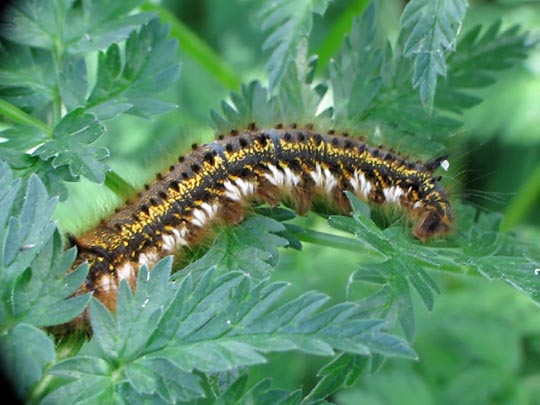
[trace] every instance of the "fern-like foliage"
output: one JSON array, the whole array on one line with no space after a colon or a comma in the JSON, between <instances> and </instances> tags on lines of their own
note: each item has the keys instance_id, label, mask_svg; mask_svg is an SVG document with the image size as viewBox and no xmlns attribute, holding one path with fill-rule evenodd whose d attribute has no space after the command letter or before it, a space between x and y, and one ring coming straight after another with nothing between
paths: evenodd
<instances>
[{"instance_id":1,"label":"fern-like foliage","mask_svg":"<svg viewBox=\"0 0 540 405\"><path fill-rule=\"evenodd\" d=\"M315 13L320 15L324 14L331 0L283 0L275 1L265 1L259 12L259 17L261 21L263 30L274 29L263 45L263 49L271 49L272 53L269 58L266 66L270 73L269 82L269 88L273 89L281 82L290 66L294 63L299 47L307 38L313 26L313 14Z\"/></svg>"},{"instance_id":2,"label":"fern-like foliage","mask_svg":"<svg viewBox=\"0 0 540 405\"><path fill-rule=\"evenodd\" d=\"M316 401L324 400L339 390L350 386L356 382L362 372L366 369L370 359L368 358L348 353L342 353L320 369L318 374L319 380L315 386L302 401L303 404L317 403Z\"/></svg>"},{"instance_id":3,"label":"fern-like foliage","mask_svg":"<svg viewBox=\"0 0 540 405\"><path fill-rule=\"evenodd\" d=\"M446 76L447 71L445 55L455 49L456 41L461 28L468 4L467 0L439 0L435 1L423 0L415 0L408 3L401 17L401 34L406 37L403 48L403 55L407 58L414 58L414 70L412 78L413 87L418 88L423 105L430 111L432 110L438 76Z\"/></svg>"},{"instance_id":4,"label":"fern-like foliage","mask_svg":"<svg viewBox=\"0 0 540 405\"><path fill-rule=\"evenodd\" d=\"M248 84L242 85L240 93L231 93L231 103L222 101L221 105L222 109L222 115L214 110L210 111L213 126L215 127L217 132L227 132L233 129L242 128L246 128L249 123L257 122L261 126L271 125L271 122L275 123L275 119L278 115L278 110L274 98L270 98L267 89L259 82L255 81Z\"/></svg>"},{"instance_id":5,"label":"fern-like foliage","mask_svg":"<svg viewBox=\"0 0 540 405\"><path fill-rule=\"evenodd\" d=\"M193 400L205 394L201 381L195 370L208 374L227 371L264 362L264 353L298 350L315 355L329 356L340 350L366 356L375 353L412 358L416 356L403 339L384 333L385 321L365 316L364 308L356 303L343 303L321 310L328 297L316 292L309 292L291 301L278 304L278 299L287 287L285 283L253 283L243 272L229 272L219 276L214 269L207 270L197 282L189 275L178 285L169 282L171 260L163 260L149 273L145 268L140 272L136 292L132 293L124 282L120 285L116 320L97 299L91 302L90 311L95 338L92 347L84 348L80 355L62 361L50 368L50 373L67 379L67 384L62 385L45 398L45 403L55 403L69 396L75 401L87 399L87 387L93 386L92 401L110 401L120 397L127 401L156 398L169 403Z\"/></svg>"},{"instance_id":6,"label":"fern-like foliage","mask_svg":"<svg viewBox=\"0 0 540 405\"><path fill-rule=\"evenodd\" d=\"M373 2L364 12L361 19L355 20L350 36L346 39L340 52L330 66L330 79L332 84L334 101L334 121L338 125L365 130L371 133L370 140L374 143L381 143L390 145L405 153L416 155L428 150L433 154L440 153L443 141L448 134L455 131L461 125L458 121L443 115L436 111L431 114L426 113L419 96L412 89L410 81L412 66L411 61L394 52L390 43L381 46L377 45L376 6Z\"/></svg>"},{"instance_id":7,"label":"fern-like foliage","mask_svg":"<svg viewBox=\"0 0 540 405\"><path fill-rule=\"evenodd\" d=\"M274 94L258 81L243 85L240 93L232 93L230 102L221 102L222 114L211 109L211 117L213 125L217 132L222 132L226 133L233 129L246 128L248 124L255 123L261 127L271 127L279 123L296 123L300 125L316 122L320 129L329 128L332 110L329 108L319 114L319 107L328 87L324 84L314 85L313 80L317 64L317 57L307 58L306 42L302 42L294 63L288 67L287 74L283 79L278 92Z\"/></svg>"},{"instance_id":8,"label":"fern-like foliage","mask_svg":"<svg viewBox=\"0 0 540 405\"><path fill-rule=\"evenodd\" d=\"M2 27L2 35L10 40L19 44L42 49L53 52L58 50L68 56L106 48L113 43L125 40L135 28L149 21L153 16L149 13L130 15L131 11L145 1L138 0L130 0L120 3L107 0L101 0L79 4L67 3L58 0L43 2L36 0L28 0L20 2L14 2L6 13L8 17L6 22Z\"/></svg>"},{"instance_id":9,"label":"fern-like foliage","mask_svg":"<svg viewBox=\"0 0 540 405\"><path fill-rule=\"evenodd\" d=\"M167 38L168 30L155 19L130 35L126 42L124 56L117 44L111 45L106 51L99 54L96 83L86 101L86 108L102 120L109 119L122 112L128 113L144 117L150 117L167 111L174 107L150 96L167 88L178 77L178 64L174 58L176 51L176 42ZM84 93L78 95L79 103L85 104ZM126 59L124 64L121 59Z\"/></svg>"},{"instance_id":10,"label":"fern-like foliage","mask_svg":"<svg viewBox=\"0 0 540 405\"><path fill-rule=\"evenodd\" d=\"M257 122L260 126L273 125L279 122L289 122L306 123L306 115L311 122L315 121L320 130L332 127L362 132L367 130L371 142L388 144L406 153L423 156L428 150L431 156L443 151L446 138L461 126L461 122L446 113L460 113L478 103L480 99L466 90L492 84L494 79L491 73L512 66L525 58L532 44L517 26L500 33L500 23L496 23L485 33L485 39L478 39L480 28L474 28L459 41L454 37L453 45L458 51L448 57L448 66L445 58L445 76L440 82L439 89L435 95L435 109L431 111L426 110L422 97L413 91L410 79L416 69L412 59L404 56L402 50L406 36L404 31L393 51L390 43L380 47L376 26L377 7L372 2L355 23L339 54L330 64L330 81L333 98L333 107L316 117L326 86L320 84L314 87L312 81L316 60L306 58L305 48L301 48L294 67L290 67L277 96L273 95L262 85L255 82L243 88L241 94L232 94L230 103L222 102L223 117L212 110L212 119L217 131L227 131L234 128L244 128L251 122ZM475 63L479 57L483 57L481 63ZM436 79L431 85L434 92Z\"/></svg>"},{"instance_id":11,"label":"fern-like foliage","mask_svg":"<svg viewBox=\"0 0 540 405\"><path fill-rule=\"evenodd\" d=\"M167 38L168 30L153 19L152 13L132 13L133 9L144 2L137 0L118 3L110 0L75 2L22 0L8 8L1 33L3 39L0 43L0 92L3 102L0 106L0 113L7 118L7 128L1 134L7 140L0 145L0 157L7 161L13 169L21 170L25 176L35 172L42 179L48 190L64 199L68 196L63 181L76 181L83 176L95 182L102 183L109 168L103 161L109 154L105 148L91 146L107 129L104 121L123 113L148 117L168 111L175 106L156 100L153 95L168 87L178 76L178 63L175 58L177 43ZM94 51L99 51L96 74L88 67ZM125 40L125 46L119 46ZM89 80L95 74L95 80Z\"/></svg>"},{"instance_id":12,"label":"fern-like foliage","mask_svg":"<svg viewBox=\"0 0 540 405\"><path fill-rule=\"evenodd\" d=\"M515 25L501 32L501 21L498 20L485 29L478 25L471 29L459 40L456 52L448 57L448 72L447 77L439 81L435 102L436 108L459 113L481 102L481 98L471 93L472 89L482 88L496 83L495 72L513 67L521 60L526 58L533 44L525 33L522 33L519 26Z\"/></svg>"},{"instance_id":13,"label":"fern-like foliage","mask_svg":"<svg viewBox=\"0 0 540 405\"><path fill-rule=\"evenodd\" d=\"M65 299L77 290L86 277L88 267L82 266L66 275L75 256L74 250L63 253L61 239L50 217L56 204L56 199L48 197L44 187L37 176L31 176L25 190L21 190L21 180L13 178L11 171L5 162L0 162L0 201L3 208L0 217L0 319L0 357L2 368L15 386L18 394L21 398L27 397L34 386L44 375L44 369L55 357L55 349L53 340L40 327L65 323L80 313L91 298L87 295Z\"/></svg>"},{"instance_id":14,"label":"fern-like foliage","mask_svg":"<svg viewBox=\"0 0 540 405\"><path fill-rule=\"evenodd\" d=\"M4 123L0 151L0 347L2 364L21 399L46 403L172 403L203 400L220 403L319 404L338 391L355 383L363 372L378 369L386 357L417 358L410 345L416 332L415 293L428 311L433 309L440 291L433 272L466 273L502 280L540 302L539 272L540 254L536 246L524 246L517 237L499 233L499 215L479 213L470 207L455 203L457 223L454 236L422 245L411 237L409 229L398 224L382 225L366 205L349 195L353 216L330 216L327 223L347 236L330 235L288 223L295 215L289 210L259 207L239 227L217 229L215 242L192 253L194 260L172 277L170 257L139 273L136 291L121 282L118 293L118 309L113 315L98 301L87 296L71 296L86 278L87 267L71 268L76 252L64 249L52 217L57 198L67 198L64 181L77 181L82 176L96 182L107 181L106 149L94 144L106 130L107 121L125 112L147 118L172 108L153 96L171 85L178 73L175 42L167 38L169 31L150 14L137 12L143 1L90 0L79 2L24 0L12 4L4 23L0 45L0 113ZM435 156L448 135L462 125L455 117L480 101L474 90L492 84L497 70L510 68L524 59L529 51L528 37L515 27L502 31L500 22L458 36L467 3L460 0L410 1L403 15L398 43L380 42L375 3L368 6L329 67L329 79L314 83L316 57L309 55L307 38L313 26L313 14L324 14L330 0L264 1L259 16L269 35L264 47L273 51L267 64L270 73L269 86L254 81L222 104L222 113L210 113L217 132L242 128L253 122L262 127L284 123L313 124L322 131L333 128L368 134L371 144L387 143L402 150ZM300 239L343 250L363 264L349 270L345 301L328 303L330 297L315 291L292 295L286 282L270 282L282 247L301 248ZM312 388L275 389L270 379L249 382L251 367L273 360L273 354L292 351L329 358ZM42 328L61 324L79 315L86 307L91 317L93 338L56 342ZM333 99L321 107L329 88Z\"/></svg>"},{"instance_id":15,"label":"fern-like foliage","mask_svg":"<svg viewBox=\"0 0 540 405\"><path fill-rule=\"evenodd\" d=\"M415 331L413 305L410 287L415 289L427 310L433 309L435 295L440 293L438 286L429 274L429 271L440 270L462 273L478 272L488 278L504 280L536 301L540 301L540 286L537 280L538 257L530 254L525 248L518 248L519 244L509 236L501 237L498 231L500 217L495 214L482 214L476 222L469 219L475 216L472 207L462 207L459 211L459 216L469 221L460 224L456 239L441 245L423 245L412 239L401 227L395 226L382 230L370 219L368 207L353 196L349 195L353 210L352 217L333 216L329 218L329 224L338 229L355 235L374 250L381 254L374 263L364 266L350 277L351 287L357 282L365 282L380 286L380 290L372 296L366 298L366 304L372 306L373 313L381 317L386 317L391 313L395 313L400 325L408 339L413 339Z\"/></svg>"},{"instance_id":16,"label":"fern-like foliage","mask_svg":"<svg viewBox=\"0 0 540 405\"><path fill-rule=\"evenodd\" d=\"M105 130L105 126L93 114L87 113L81 108L77 108L65 116L56 126L51 140L38 147L33 154L43 161L50 161L50 165L54 168L65 167L69 169L70 176L74 179L81 175L95 182L103 183L107 166L101 161L109 155L108 150L102 147L89 146L100 137Z\"/></svg>"},{"instance_id":17,"label":"fern-like foliage","mask_svg":"<svg viewBox=\"0 0 540 405\"><path fill-rule=\"evenodd\" d=\"M372 142L389 144L407 153L420 154L428 149L432 155L443 150L443 144L449 134L455 132L462 124L446 112L461 113L479 102L478 97L462 90L481 87L493 83L493 72L513 66L525 58L532 44L517 26L500 33L500 23L495 23L486 32L486 40L478 39L480 28L474 28L462 38L455 39L452 46L458 50L444 61L445 77L441 81L435 96L435 108L426 110L424 101L421 96L412 91L410 78L415 75L414 58L405 57L402 52L408 38L403 31L396 45L377 46L376 11L375 3L367 7L361 19L355 21L351 34L346 40L340 53L330 65L330 76L334 100L334 114L336 125L347 126L359 129L365 128L381 135L371 136ZM429 84L430 92L435 91L436 77ZM477 64L473 62L481 55L486 56ZM418 2L410 2L410 7ZM380 131L372 131L378 127Z\"/></svg>"},{"instance_id":18,"label":"fern-like foliage","mask_svg":"<svg viewBox=\"0 0 540 405\"><path fill-rule=\"evenodd\" d=\"M286 227L281 223L267 216L254 215L249 217L237 227L222 229L217 235L214 243L208 251L200 258L187 265L181 273L177 273L176 277L183 277L183 274L198 273L214 266L221 272L236 271L243 271L255 280L261 280L266 279L277 264L279 256L278 247L289 246L289 241L280 235L286 231Z\"/></svg>"}]
</instances>

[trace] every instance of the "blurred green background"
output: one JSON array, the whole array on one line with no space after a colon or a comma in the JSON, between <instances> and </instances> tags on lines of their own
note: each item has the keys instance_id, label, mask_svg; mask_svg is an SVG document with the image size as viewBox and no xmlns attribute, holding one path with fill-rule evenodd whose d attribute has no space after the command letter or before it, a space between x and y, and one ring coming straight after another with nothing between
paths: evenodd
<instances>
[{"instance_id":1,"label":"blurred green background","mask_svg":"<svg viewBox=\"0 0 540 405\"><path fill-rule=\"evenodd\" d=\"M333 398L339 403L362 404L505 403L540 404L540 308L508 286L475 277L435 274L442 291L431 314L418 305L418 331L414 347L420 357L420 362L388 361L375 375L364 375L358 384ZM124 116L109 123L108 133L99 140L111 150L110 164L122 177L139 187L189 149L193 142L204 143L214 138L209 118L210 109L216 109L238 85L255 79L266 80L264 65L268 55L260 50L265 37L256 23L257 1L237 0L168 0L158 4L176 20L172 34L194 35L194 39L181 39L179 56L182 66L181 79L162 96L177 105L178 109L150 121ZM498 74L498 83L480 92L485 102L465 113L463 128L448 141L454 167L446 180L455 195L483 209L503 213L503 228L519 234L530 243L540 245L540 51L537 46L523 65ZM359 259L347 252L306 245L302 252L284 250L274 279L292 282L291 296L313 289L325 292L334 300L344 299L348 275L357 268ZM91 226L121 202L102 186L83 182L70 185L70 199L58 207L57 216L62 230L77 233ZM334 0L324 17L317 16L310 40L310 52L321 55L318 76L323 81L327 75L326 62L338 50L355 14L364 8L366 1ZM505 27L518 23L540 41L540 1L471 1L463 31L478 23L489 24L501 17ZM328 359L285 353L272 357L269 363L254 369L253 377L271 376L276 387L293 389L302 383L308 389L316 380L315 373ZM393 40L397 34L404 1L388 0L379 2L379 25L383 34ZM298 218L298 223L330 232L319 217ZM211 50L210 59L202 60L196 56L206 46Z\"/></svg>"}]
</instances>

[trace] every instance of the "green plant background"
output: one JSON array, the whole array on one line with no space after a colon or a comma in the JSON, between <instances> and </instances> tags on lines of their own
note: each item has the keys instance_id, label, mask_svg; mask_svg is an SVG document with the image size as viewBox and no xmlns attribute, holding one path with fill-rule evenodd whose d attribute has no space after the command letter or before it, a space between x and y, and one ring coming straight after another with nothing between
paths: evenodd
<instances>
[{"instance_id":1,"label":"green plant background","mask_svg":"<svg viewBox=\"0 0 540 405\"><path fill-rule=\"evenodd\" d=\"M537 306L502 283L441 274L436 277L443 291L431 313L419 307L417 337L413 346L419 355L421 361L390 360L374 375L366 375L349 391L335 396L339 403L387 404L396 403L426 404L441 403L540 403L540 313ZM211 74L201 62L186 53L180 39L182 78L164 95L168 101L178 104L178 109L150 122L128 117L116 121L109 131L114 137L103 137L101 141L111 148L112 166L127 179L140 184L140 179L149 178L175 158L175 151L188 151L192 142L205 142L213 138L213 133L208 124L208 110L219 108L219 103L238 82L265 78L264 62L268 56L260 50L264 35L253 22L258 3L214 0L165 1L163 5L219 55L219 60L233 72L235 80L228 79L226 74ZM540 244L540 132L540 53L535 49L524 65L497 75L498 83L480 92L484 102L465 113L465 126L453 137L451 161L458 168L453 173L466 183L454 193L486 209L501 212L512 218L512 228L527 234L530 240ZM327 293L337 302L344 298L343 285L358 259L346 251L304 244L303 252L282 250L279 265L272 279L291 281L290 297L312 289ZM271 377L276 387L293 390L300 385L311 386L316 382L315 373L327 360L297 353L283 353L271 356L269 364L257 366L251 378ZM320 68L326 61L323 55L334 54L341 47L342 36L349 31L353 15L364 6L363 1L336 1L323 18L316 17L310 47L321 55ZM527 29L534 30L540 28L540 6L516 1L485 2L476 1L471 4L463 30L478 23L486 23L502 18L505 25L520 24ZM379 22L388 37L396 36L403 4L398 1L382 1ZM67 229L83 228L80 217L70 218L71 206L67 204L58 212ZM76 212L92 212L97 208L83 198L70 202L84 208ZM299 221L331 232L319 218L310 217ZM91 189L99 188L92 184L84 184Z\"/></svg>"},{"instance_id":2,"label":"green plant background","mask_svg":"<svg viewBox=\"0 0 540 405\"><path fill-rule=\"evenodd\" d=\"M374 374L365 373L354 386L331 397L338 403L388 404L397 403L431 404L438 403L499 403L540 404L540 312L537 304L500 281L489 282L482 278L435 271L429 274L435 278L442 292L436 300L434 310L428 313L413 293L417 327L413 347L418 354L419 362L391 358ZM231 90L239 91L239 84L269 77L264 66L269 54L260 50L266 36L259 28L254 17L259 7L256 1L191 0L187 1L169 0L157 6L145 4L142 9L157 11L162 20L172 22L172 34L180 40L179 57L182 64L181 79L161 94L162 99L179 106L172 111L148 120L124 115L108 123L108 132L95 144L108 147L111 156L108 162L115 172L138 188L189 149L193 142L203 143L213 139L209 111L218 109ZM477 92L485 101L462 115L465 125L450 137L452 169L445 180L454 195L484 209L504 214L502 228L516 233L538 252L540 240L540 52L536 46L522 65L495 74L499 82ZM292 298L314 289L328 294L334 304L346 298L343 286L361 259L347 250L333 249L305 243L301 252L288 249L281 249L279 265L270 278L292 283L285 297ZM84 180L78 183L67 184L70 198L58 206L54 215L62 232L78 233L94 224L118 205L121 199L103 186ZM273 386L292 391L302 385L309 390L317 381L316 373L328 359L294 352L270 354L268 364L255 366L251 371L248 384L271 376ZM324 17L316 16L309 46L320 58L317 72L323 72L331 57L340 49L344 35L350 31L353 16L365 9L365 1L334 0ZM488 25L500 17L505 27L518 23L538 37L540 26L540 3L508 0L494 1L471 1L462 31L480 23ZM379 3L378 26L383 37L396 38L403 2L386 0ZM306 218L297 218L295 223L324 232L336 233L319 217L312 215ZM350 298L365 296L367 287L353 285Z\"/></svg>"}]
</instances>

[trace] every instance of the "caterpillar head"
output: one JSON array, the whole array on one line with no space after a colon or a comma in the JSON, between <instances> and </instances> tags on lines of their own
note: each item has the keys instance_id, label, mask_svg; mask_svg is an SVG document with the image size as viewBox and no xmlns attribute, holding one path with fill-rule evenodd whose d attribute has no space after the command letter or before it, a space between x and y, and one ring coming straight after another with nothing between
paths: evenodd
<instances>
[{"instance_id":1,"label":"caterpillar head","mask_svg":"<svg viewBox=\"0 0 540 405\"><path fill-rule=\"evenodd\" d=\"M413 232L414 237L423 242L429 239L446 235L451 232L453 220L449 204L444 202L439 202L436 204L426 206L424 212L421 214Z\"/></svg>"}]
</instances>

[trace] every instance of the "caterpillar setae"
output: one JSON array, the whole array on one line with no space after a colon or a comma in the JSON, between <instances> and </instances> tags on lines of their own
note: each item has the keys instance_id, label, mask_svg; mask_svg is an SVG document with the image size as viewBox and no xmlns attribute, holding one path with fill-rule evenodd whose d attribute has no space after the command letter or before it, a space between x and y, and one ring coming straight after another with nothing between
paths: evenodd
<instances>
[{"instance_id":1,"label":"caterpillar setae","mask_svg":"<svg viewBox=\"0 0 540 405\"><path fill-rule=\"evenodd\" d=\"M399 205L414 222L413 235L421 241L446 234L452 229L452 214L448 195L433 172L439 167L449 164L444 158L437 158L425 163L407 161L392 151L366 145L359 139L349 138L346 134L318 133L310 125L303 128L278 126L271 129L258 129L252 124L246 130L236 131L209 144L197 147L171 167L168 173L158 175L155 181L130 202L95 228L79 237L70 237L71 242L78 247L78 255L73 268L86 260L90 268L88 276L78 293L91 292L111 310L115 309L117 287L123 278L133 288L141 265L153 266L163 256L180 253L183 247L196 245L204 239L212 224L220 223L232 225L242 221L252 203L266 203L273 207L281 201L295 209L298 214L305 214L316 200L325 200L336 213L349 213L350 205L344 191L350 191L368 203Z\"/></svg>"}]
</instances>

